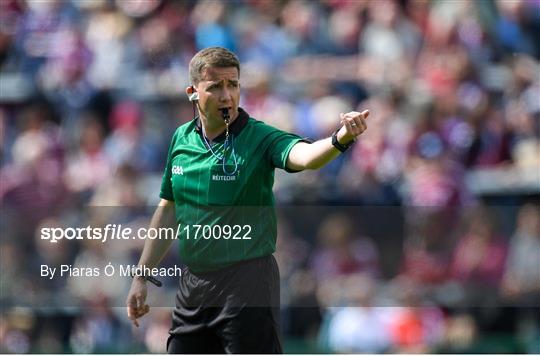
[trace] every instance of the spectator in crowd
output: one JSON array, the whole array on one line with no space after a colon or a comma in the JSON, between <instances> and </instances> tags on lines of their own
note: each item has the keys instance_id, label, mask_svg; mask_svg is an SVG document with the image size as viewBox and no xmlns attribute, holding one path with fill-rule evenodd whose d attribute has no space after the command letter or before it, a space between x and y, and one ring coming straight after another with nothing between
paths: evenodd
<instances>
[{"instance_id":1,"label":"spectator in crowd","mask_svg":"<svg viewBox=\"0 0 540 356\"><path fill-rule=\"evenodd\" d=\"M480 206L467 217L465 232L459 240L454 252L451 269L452 278L462 284L469 295L465 296L465 300L468 305L473 305L482 301L486 302L487 291L490 291L490 298L496 297L495 291L497 290L503 275L507 252L507 246L505 240L496 227L496 221L494 217L487 207Z\"/></svg>"},{"instance_id":2,"label":"spectator in crowd","mask_svg":"<svg viewBox=\"0 0 540 356\"><path fill-rule=\"evenodd\" d=\"M100 122L92 117L90 117L83 123L80 135L80 142L76 150L68 160L68 165L65 178L68 189L74 193L85 193L90 194L103 182L108 178L112 171L111 159L105 153L103 149L104 137L104 129Z\"/></svg>"},{"instance_id":3,"label":"spectator in crowd","mask_svg":"<svg viewBox=\"0 0 540 356\"><path fill-rule=\"evenodd\" d=\"M511 238L506 266L501 286L503 296L511 300L530 305L534 305L540 295L540 211L538 206L533 204L528 204L520 208L518 216L516 230Z\"/></svg>"},{"instance_id":4,"label":"spectator in crowd","mask_svg":"<svg viewBox=\"0 0 540 356\"><path fill-rule=\"evenodd\" d=\"M394 311L394 315L389 319L389 333L392 344L392 351L398 353L423 352L432 352L442 342L445 324L445 317L440 307L430 303L425 296L423 284L404 276L394 279L390 285L390 294L395 301L397 306Z\"/></svg>"},{"instance_id":5,"label":"spectator in crowd","mask_svg":"<svg viewBox=\"0 0 540 356\"><path fill-rule=\"evenodd\" d=\"M538 309L538 301L540 299L540 209L538 205L529 203L520 208L517 219L516 229L511 239L506 267L501 285L501 292L504 303L518 308L518 327L525 331L522 333L527 353L540 353L540 345L538 341L540 334L540 313Z\"/></svg>"},{"instance_id":6,"label":"spectator in crowd","mask_svg":"<svg viewBox=\"0 0 540 356\"><path fill-rule=\"evenodd\" d=\"M389 321L396 316L394 308L388 308L377 304L377 282L370 275L358 273L349 276L346 287L347 295L346 307L332 308L327 323L327 335L323 335L327 340L330 351L338 353L380 353L389 351L392 344Z\"/></svg>"},{"instance_id":7,"label":"spectator in crowd","mask_svg":"<svg viewBox=\"0 0 540 356\"><path fill-rule=\"evenodd\" d=\"M328 217L324 220L319 228L317 235L318 246L315 249L312 255L310 265L314 274L319 281L331 280L355 273L363 272L375 276L378 272L378 252L370 238L362 236L358 236L352 221L348 216L341 214L336 214Z\"/></svg>"},{"instance_id":8,"label":"spectator in crowd","mask_svg":"<svg viewBox=\"0 0 540 356\"><path fill-rule=\"evenodd\" d=\"M20 112L17 119L18 133L11 148L11 156L10 163L2 167L0 174L1 185L0 192L0 199L7 202L25 216L25 231L31 235L32 224L36 224L49 213L54 210L60 210L62 206L65 188L62 176L65 170L64 159L63 141L60 133L60 129L54 122L47 107L39 103L35 103L28 106Z\"/></svg>"}]
</instances>

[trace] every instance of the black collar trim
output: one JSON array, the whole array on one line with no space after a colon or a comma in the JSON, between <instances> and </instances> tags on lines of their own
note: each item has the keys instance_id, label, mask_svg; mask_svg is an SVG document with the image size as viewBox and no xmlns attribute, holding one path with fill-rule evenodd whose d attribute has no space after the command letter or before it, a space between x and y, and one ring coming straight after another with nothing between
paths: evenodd
<instances>
[{"instance_id":1,"label":"black collar trim","mask_svg":"<svg viewBox=\"0 0 540 356\"><path fill-rule=\"evenodd\" d=\"M238 109L239 115L229 127L229 133L237 136L247 124L250 116L246 111L239 107ZM202 136L203 133L202 130L200 118L197 116L195 119L195 130ZM223 132L212 141L223 141L225 138L225 132Z\"/></svg>"}]
</instances>

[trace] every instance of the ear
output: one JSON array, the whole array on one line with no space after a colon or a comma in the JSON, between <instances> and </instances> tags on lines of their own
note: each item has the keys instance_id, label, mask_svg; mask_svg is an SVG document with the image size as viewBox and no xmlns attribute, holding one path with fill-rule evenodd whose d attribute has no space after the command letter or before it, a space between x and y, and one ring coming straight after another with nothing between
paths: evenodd
<instances>
[{"instance_id":1,"label":"ear","mask_svg":"<svg viewBox=\"0 0 540 356\"><path fill-rule=\"evenodd\" d=\"M190 86L186 88L186 94L188 95L189 101L193 101L191 102L197 101L199 100L199 96L194 86Z\"/></svg>"}]
</instances>

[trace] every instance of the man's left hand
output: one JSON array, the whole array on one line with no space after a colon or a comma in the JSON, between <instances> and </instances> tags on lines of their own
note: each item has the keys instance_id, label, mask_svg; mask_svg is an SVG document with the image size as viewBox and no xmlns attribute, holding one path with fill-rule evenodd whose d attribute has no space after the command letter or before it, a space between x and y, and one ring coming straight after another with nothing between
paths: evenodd
<instances>
[{"instance_id":1,"label":"man's left hand","mask_svg":"<svg viewBox=\"0 0 540 356\"><path fill-rule=\"evenodd\" d=\"M343 125L337 135L338 142L342 144L347 144L354 140L366 130L367 128L366 120L369 115L369 111L365 109L362 113L354 111L344 114L340 114L341 124Z\"/></svg>"}]
</instances>

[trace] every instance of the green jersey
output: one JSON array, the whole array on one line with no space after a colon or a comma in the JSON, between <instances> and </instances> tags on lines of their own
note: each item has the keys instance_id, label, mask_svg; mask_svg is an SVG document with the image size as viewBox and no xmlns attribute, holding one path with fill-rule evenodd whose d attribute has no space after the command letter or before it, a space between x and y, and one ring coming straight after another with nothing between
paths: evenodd
<instances>
[{"instance_id":1,"label":"green jersey","mask_svg":"<svg viewBox=\"0 0 540 356\"><path fill-rule=\"evenodd\" d=\"M183 262L194 272L203 272L219 269L240 261L272 254L275 250L277 230L272 188L275 168L287 169L286 164L289 153L293 146L303 140L298 136L284 132L252 118L240 108L239 115L230 127L228 140L224 133L211 144L204 136L198 118L179 127L173 136L168 155L167 164L162 181L160 197L175 202L178 238L180 242L180 255Z\"/></svg>"}]
</instances>

